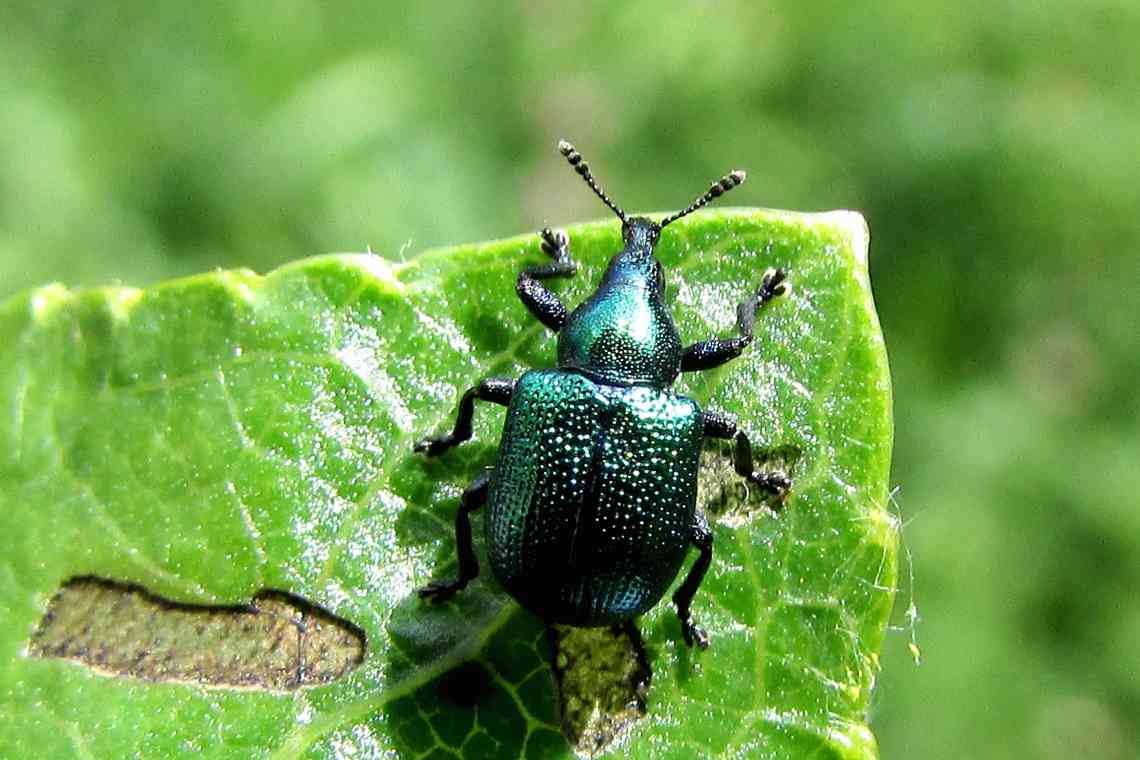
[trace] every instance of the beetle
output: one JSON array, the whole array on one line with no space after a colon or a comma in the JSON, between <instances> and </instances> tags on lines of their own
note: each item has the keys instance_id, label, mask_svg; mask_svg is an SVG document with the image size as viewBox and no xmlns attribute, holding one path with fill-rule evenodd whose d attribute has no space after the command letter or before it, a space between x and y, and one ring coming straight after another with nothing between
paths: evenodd
<instances>
[{"instance_id":1,"label":"beetle","mask_svg":"<svg viewBox=\"0 0 1140 760\"><path fill-rule=\"evenodd\" d=\"M413 449L432 458L471 438L475 400L508 407L495 467L478 476L462 494L455 522L459 577L426 585L418 594L436 601L449 599L479 575L479 565L473 547L470 515L486 505L485 544L493 575L511 596L549 625L625 627L635 645L647 685L650 670L633 620L660 601L678 574L691 545L700 555L672 597L686 645L708 647L708 635L692 621L691 603L712 561L713 533L696 507L699 458L704 438L732 439L734 470L775 497L772 508L778 510L792 483L784 473L755 470L750 440L733 419L670 390L680 373L713 369L737 357L754 341L753 325L760 308L787 292L786 274L778 268L765 273L757 290L737 308L737 335L683 346L664 300L665 274L653 251L664 228L741 184L746 174L738 170L724 176L686 208L658 222L628 215L603 192L580 153L567 141L559 141L559 152L620 221L624 248L611 259L596 291L571 313L542 281L576 274L566 232L541 230L541 248L552 261L523 269L517 279L517 294L534 317L557 334L557 368L530 370L517 379L488 376L462 394L452 432L419 441Z\"/></svg>"}]
</instances>

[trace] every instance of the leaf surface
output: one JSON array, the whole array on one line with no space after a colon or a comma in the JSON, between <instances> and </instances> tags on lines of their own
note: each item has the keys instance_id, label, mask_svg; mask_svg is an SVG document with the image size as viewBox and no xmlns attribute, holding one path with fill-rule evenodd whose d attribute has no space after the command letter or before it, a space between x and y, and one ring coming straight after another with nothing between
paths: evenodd
<instances>
[{"instance_id":1,"label":"leaf surface","mask_svg":"<svg viewBox=\"0 0 1140 760\"><path fill-rule=\"evenodd\" d=\"M461 489L493 459L504 410L486 404L476 410L475 440L431 462L411 453L413 441L451 426L458 394L487 374L517 375L553 364L555 339L530 317L513 292L520 267L543 261L536 235L427 253L401 265L368 255L324 256L300 261L262 277L247 271L220 271L139 290L40 288L0 305L0 578L0 749L8 756L159 757L199 750L217 756L463 758L550 758L573 754L562 735L542 626L505 596L486 573L448 605L423 605L414 589L454 571L453 519ZM655 673L646 713L606 755L626 757L874 758L878 755L865 715L895 586L896 528L886 506L892 431L889 372L867 277L865 225L849 212L814 215L730 209L696 215L668 227L658 248L682 341L732 334L736 308L770 266L787 270L793 291L760 314L756 341L743 357L716 370L682 378L675 389L736 416L757 446L785 459L796 485L781 515L770 514L711 449L702 468L702 505L714 516L715 559L693 609L713 640L707 652L684 648L671 605L663 603L639 621ZM295 594L360 628L368 643L360 666L329 685L290 691L220 688L103 675L75 662L29 655L29 643L53 595L70 579L87 575L137 585L173 603L230 605L247 603L265 588ZM569 228L579 275L553 286L570 306L587 297L620 240L615 222Z\"/></svg>"}]
</instances>

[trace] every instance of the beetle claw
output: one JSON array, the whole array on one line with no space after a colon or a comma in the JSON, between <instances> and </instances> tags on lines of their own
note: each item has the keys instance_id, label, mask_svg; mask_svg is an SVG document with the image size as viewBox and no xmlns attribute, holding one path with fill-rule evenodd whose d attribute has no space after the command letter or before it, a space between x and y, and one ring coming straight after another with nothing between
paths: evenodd
<instances>
[{"instance_id":1,"label":"beetle claw","mask_svg":"<svg viewBox=\"0 0 1140 760\"><path fill-rule=\"evenodd\" d=\"M777 268L766 271L762 279L761 285L757 293L761 304L765 303L787 292L786 278L786 274L781 268Z\"/></svg>"},{"instance_id":2,"label":"beetle claw","mask_svg":"<svg viewBox=\"0 0 1140 760\"><path fill-rule=\"evenodd\" d=\"M792 483L790 479L782 472L770 472L754 471L748 480L766 490L771 495L782 499L791 487Z\"/></svg>"},{"instance_id":3,"label":"beetle claw","mask_svg":"<svg viewBox=\"0 0 1140 760\"><path fill-rule=\"evenodd\" d=\"M543 242L541 246L543 251L556 260L566 258L567 251L569 244L569 238L566 232L562 230L552 230L549 228L543 228L540 233Z\"/></svg>"},{"instance_id":4,"label":"beetle claw","mask_svg":"<svg viewBox=\"0 0 1140 760\"><path fill-rule=\"evenodd\" d=\"M682 631L685 642L689 647L696 646L703 650L708 648L710 641L707 633L700 627L694 624L690 621L684 621L682 625Z\"/></svg>"},{"instance_id":5,"label":"beetle claw","mask_svg":"<svg viewBox=\"0 0 1140 760\"><path fill-rule=\"evenodd\" d=\"M542 240L541 247L542 251L565 269L565 274L573 275L577 270L577 264L570 258L569 247L569 235L561 229L555 230L545 228L540 231L540 236Z\"/></svg>"},{"instance_id":6,"label":"beetle claw","mask_svg":"<svg viewBox=\"0 0 1140 760\"><path fill-rule=\"evenodd\" d=\"M431 438L430 437L421 440L415 444L413 448L414 452L424 454L430 457L438 456L448 449L450 445L449 441L445 438Z\"/></svg>"},{"instance_id":7,"label":"beetle claw","mask_svg":"<svg viewBox=\"0 0 1140 760\"><path fill-rule=\"evenodd\" d=\"M448 600L454 596L464 585L454 581L436 581L418 590L418 594L421 598L429 600L434 603L440 603Z\"/></svg>"}]
</instances>

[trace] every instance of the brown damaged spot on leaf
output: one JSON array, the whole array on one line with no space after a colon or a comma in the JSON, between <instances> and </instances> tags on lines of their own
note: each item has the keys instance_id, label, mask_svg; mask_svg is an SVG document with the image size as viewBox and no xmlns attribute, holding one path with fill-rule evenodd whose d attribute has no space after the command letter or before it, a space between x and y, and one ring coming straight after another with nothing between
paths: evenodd
<instances>
[{"instance_id":1,"label":"brown damaged spot on leaf","mask_svg":"<svg viewBox=\"0 0 1140 760\"><path fill-rule=\"evenodd\" d=\"M643 678L635 644L625 630L608 628L573 628L559 625L552 627L553 668L558 689L562 731L579 756L593 758L610 749L627 735L630 728L646 714Z\"/></svg>"},{"instance_id":2,"label":"brown damaged spot on leaf","mask_svg":"<svg viewBox=\"0 0 1140 760\"><path fill-rule=\"evenodd\" d=\"M710 521L737 528L747 524L756 515L780 507L775 497L763 489L750 484L735 471L733 463L733 443L729 441L706 441L700 460L698 506ZM803 453L796 446L784 446L771 449L754 450L754 467L765 473L781 472L791 478L795 489L796 466Z\"/></svg>"},{"instance_id":3,"label":"brown damaged spot on leaf","mask_svg":"<svg viewBox=\"0 0 1140 760\"><path fill-rule=\"evenodd\" d=\"M139 587L87 576L67 581L53 598L26 650L30 656L66 659L81 663L100 673L163 682L183 682L218 688L240 688L287 691L327 684L347 674L363 660L366 639L361 629L299 598L279 591L261 591L249 605L217 606L179 604L154 595Z\"/></svg>"}]
</instances>

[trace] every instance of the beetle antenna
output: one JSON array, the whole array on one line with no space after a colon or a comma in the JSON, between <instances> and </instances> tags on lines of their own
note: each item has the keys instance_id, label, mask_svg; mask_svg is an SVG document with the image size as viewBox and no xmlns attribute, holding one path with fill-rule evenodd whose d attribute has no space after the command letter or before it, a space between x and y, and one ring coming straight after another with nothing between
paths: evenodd
<instances>
[{"instance_id":1,"label":"beetle antenna","mask_svg":"<svg viewBox=\"0 0 1140 760\"><path fill-rule=\"evenodd\" d=\"M614 203L604 192L597 183L590 171L588 164L574 146L566 140L560 140L558 146L559 152L566 158L568 162L603 202L612 210L625 225L626 216L623 210Z\"/></svg>"},{"instance_id":2,"label":"beetle antenna","mask_svg":"<svg viewBox=\"0 0 1140 760\"><path fill-rule=\"evenodd\" d=\"M661 228L699 209L720 196L743 183L747 177L744 170L734 170L711 185L710 189L683 210L672 215L660 222Z\"/></svg>"}]
</instances>

